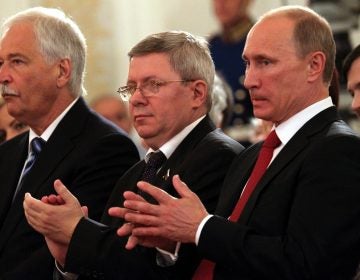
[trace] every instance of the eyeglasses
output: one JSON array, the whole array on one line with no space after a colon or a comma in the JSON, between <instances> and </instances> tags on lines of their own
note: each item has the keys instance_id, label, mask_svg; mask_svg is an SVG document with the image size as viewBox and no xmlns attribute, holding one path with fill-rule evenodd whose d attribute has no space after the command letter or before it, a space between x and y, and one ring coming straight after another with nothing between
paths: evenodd
<instances>
[{"instance_id":1,"label":"eyeglasses","mask_svg":"<svg viewBox=\"0 0 360 280\"><path fill-rule=\"evenodd\" d=\"M149 80L144 82L141 86L132 85L128 85L121 87L117 90L118 95L119 94L123 101L129 101L129 100L135 92L137 90L139 90L143 97L149 97L159 92L160 87L166 86L167 84L175 82L191 82L195 80L170 80L166 81L154 80Z\"/></svg>"}]
</instances>

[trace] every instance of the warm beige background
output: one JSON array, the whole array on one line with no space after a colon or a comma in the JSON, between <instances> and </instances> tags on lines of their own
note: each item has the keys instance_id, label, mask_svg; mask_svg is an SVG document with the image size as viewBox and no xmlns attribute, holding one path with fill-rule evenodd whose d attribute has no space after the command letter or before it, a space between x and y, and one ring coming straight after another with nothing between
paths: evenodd
<instances>
[{"instance_id":1,"label":"warm beige background","mask_svg":"<svg viewBox=\"0 0 360 280\"><path fill-rule=\"evenodd\" d=\"M127 53L132 46L148 34L171 29L184 30L200 35L207 36L217 30L218 26L213 16L211 6L212 0L10 0L1 0L0 17L1 19L25 8L39 5L60 8L73 17L80 27L87 38L88 50L86 85L89 94L88 99L96 95L107 92L113 92L126 81L128 64ZM268 10L286 3L304 5L307 0L254 0L251 10L254 18ZM360 42L360 35L354 34L355 41Z\"/></svg>"}]
</instances>

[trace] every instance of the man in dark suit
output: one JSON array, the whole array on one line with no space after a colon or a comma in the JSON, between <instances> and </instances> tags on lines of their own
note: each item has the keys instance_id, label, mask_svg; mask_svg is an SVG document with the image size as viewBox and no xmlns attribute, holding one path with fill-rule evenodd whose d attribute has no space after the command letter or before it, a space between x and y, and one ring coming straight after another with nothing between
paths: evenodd
<instances>
[{"instance_id":1,"label":"man in dark suit","mask_svg":"<svg viewBox=\"0 0 360 280\"><path fill-rule=\"evenodd\" d=\"M149 36L135 46L129 53L130 61L127 86L118 89L124 99L129 99L130 111L136 130L150 148L145 160L141 161L132 168L119 180L106 208L123 205L123 191L129 190L136 191L136 183L143 179L152 156L151 152L165 154L166 160L160 166L152 182L169 192L175 195L171 179L174 174L181 174L186 182L190 184L210 211L214 210L225 173L233 158L244 148L215 127L207 114L211 107L211 92L214 79L214 66L205 40L184 32L165 32ZM141 248L135 251L128 251L124 248L128 238L119 238L116 234L116 229L123 224L123 220L112 218L106 210L100 224L84 217L80 205L60 181L55 183L59 197L46 197L39 201L27 194L24 203L25 210L29 223L47 238L49 247L55 257L65 270L90 278L117 279L183 279L191 276L199 261L194 245L179 244L165 241L160 247L168 252L155 249ZM44 202L61 205L49 205Z\"/></svg>"},{"instance_id":2,"label":"man in dark suit","mask_svg":"<svg viewBox=\"0 0 360 280\"><path fill-rule=\"evenodd\" d=\"M33 8L20 13L8 19L3 25L0 46L0 81L2 88L2 94L9 112L12 116L30 127L30 131L20 135L0 146L0 179L1 183L0 210L0 279L51 279L54 268L54 261L44 241L43 236L35 231L27 224L22 205L24 194L29 191L37 198L54 193L53 184L56 179L62 179L81 202L91 208L89 217L99 218L117 179L137 161L139 157L135 146L125 134L89 109L81 96L84 92L83 81L86 51L85 39L76 25L59 10L42 8ZM27 175L24 168L31 161L34 151L31 147L32 140L41 136L40 142L46 142Z\"/></svg>"},{"instance_id":3,"label":"man in dark suit","mask_svg":"<svg viewBox=\"0 0 360 280\"><path fill-rule=\"evenodd\" d=\"M272 160L256 185L252 183L258 164L253 168L258 157L262 157L267 147L262 143L251 146L235 159L226 176L215 214L210 216L199 200L178 177L174 177L174 187L182 198L176 199L148 183L142 182L137 186L158 201L160 205L153 205L143 201L132 192L126 192L124 205L129 209L117 209L117 216L124 216L127 221L135 224L127 248L133 248L136 244L157 245L155 237L197 244L198 252L204 258L193 279L352 279L360 258L360 203L360 138L339 117L328 95L328 88L334 68L335 46L330 27L326 21L308 8L287 6L269 12L262 17L249 32L243 55L246 65L245 86L249 89L254 107L254 116L275 123L271 137L278 136L280 146L273 150L271 156ZM122 235L126 228L122 227L119 231ZM236 214L242 204L244 209ZM255 188L250 191L251 184Z\"/></svg>"}]
</instances>

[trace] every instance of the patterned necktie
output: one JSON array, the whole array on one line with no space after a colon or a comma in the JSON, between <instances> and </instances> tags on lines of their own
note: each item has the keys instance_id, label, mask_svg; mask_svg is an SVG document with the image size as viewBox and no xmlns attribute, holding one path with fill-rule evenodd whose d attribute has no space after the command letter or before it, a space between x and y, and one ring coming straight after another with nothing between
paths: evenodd
<instances>
[{"instance_id":1,"label":"patterned necktie","mask_svg":"<svg viewBox=\"0 0 360 280\"><path fill-rule=\"evenodd\" d=\"M149 158L146 164L143 175L142 176L142 180L152 184L155 182L157 172L162 165L166 160L166 156L159 150L159 151L151 153Z\"/></svg>"},{"instance_id":2,"label":"patterned necktie","mask_svg":"<svg viewBox=\"0 0 360 280\"><path fill-rule=\"evenodd\" d=\"M274 129L268 136L264 142L259 153L259 155L255 165L247 183L244 190L239 199L229 219L229 220L234 222L238 220L241 214L243 209L256 186L265 172L272 158L274 149L278 147L281 143ZM193 280L204 280L213 278L213 273L215 265L213 262L205 259L203 259L197 269L193 277Z\"/></svg>"},{"instance_id":3,"label":"patterned necktie","mask_svg":"<svg viewBox=\"0 0 360 280\"><path fill-rule=\"evenodd\" d=\"M46 141L39 137L37 137L32 140L30 144L31 148L25 166L21 175L20 178L18 185L15 191L14 197L14 199L19 190L20 190L25 178L26 178L42 149L46 143Z\"/></svg>"}]
</instances>

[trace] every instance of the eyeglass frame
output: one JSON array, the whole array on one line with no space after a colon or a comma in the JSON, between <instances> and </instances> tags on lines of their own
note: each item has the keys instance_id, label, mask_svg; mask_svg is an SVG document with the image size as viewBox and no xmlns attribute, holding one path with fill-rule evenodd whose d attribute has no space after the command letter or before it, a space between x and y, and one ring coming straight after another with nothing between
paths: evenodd
<instances>
[{"instance_id":1,"label":"eyeglass frame","mask_svg":"<svg viewBox=\"0 0 360 280\"><path fill-rule=\"evenodd\" d=\"M136 91L137 90L139 90L142 96L146 98L154 95L159 92L160 88L174 82L184 82L182 83L192 82L196 80L162 80L150 79L146 81L140 86L130 86L128 85L120 87L118 89L116 92L120 97L123 101L129 101ZM152 89L147 88L147 89L143 87L152 87Z\"/></svg>"}]
</instances>

